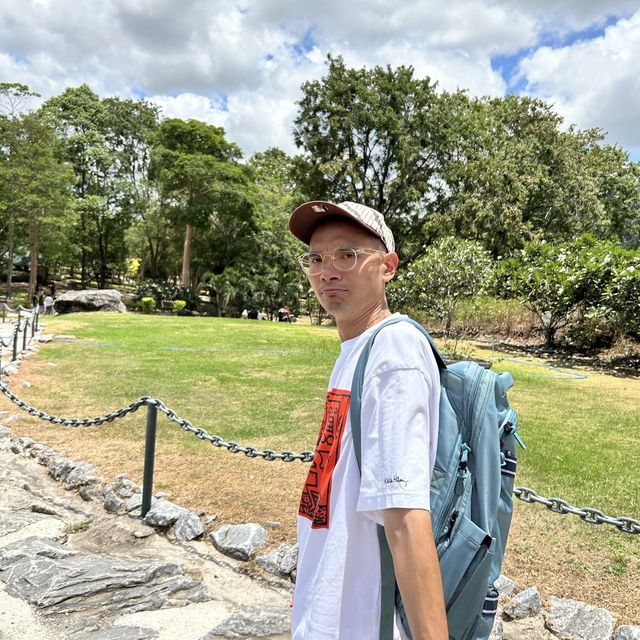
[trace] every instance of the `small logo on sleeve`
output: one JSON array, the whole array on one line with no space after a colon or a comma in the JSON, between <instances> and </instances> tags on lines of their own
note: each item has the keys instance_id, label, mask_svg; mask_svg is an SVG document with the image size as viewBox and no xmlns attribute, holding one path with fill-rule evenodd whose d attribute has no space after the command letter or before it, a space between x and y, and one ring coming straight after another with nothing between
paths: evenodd
<instances>
[{"instance_id":1,"label":"small logo on sleeve","mask_svg":"<svg viewBox=\"0 0 640 640\"><path fill-rule=\"evenodd\" d=\"M400 484L405 488L407 487L408 481L404 479L397 475L395 475L391 477L385 477L384 482L386 484Z\"/></svg>"}]
</instances>

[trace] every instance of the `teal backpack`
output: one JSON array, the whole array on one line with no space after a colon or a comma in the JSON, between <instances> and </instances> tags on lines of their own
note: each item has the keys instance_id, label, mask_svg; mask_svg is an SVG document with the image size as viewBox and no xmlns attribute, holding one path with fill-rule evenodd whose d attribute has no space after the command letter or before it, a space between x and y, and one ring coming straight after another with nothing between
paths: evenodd
<instances>
[{"instance_id":1,"label":"teal backpack","mask_svg":"<svg viewBox=\"0 0 640 640\"><path fill-rule=\"evenodd\" d=\"M486 640L491 632L498 604L498 594L493 584L500 574L512 512L512 493L516 468L515 444L525 447L517 434L517 414L509 405L505 392L514 384L510 374L492 372L473 362L460 362L447 366L429 334L421 325L404 315L384 322L369 338L358 360L352 383L350 418L355 451L359 468L361 464L361 397L366 364L377 335L383 328L398 322L409 322L425 335L431 346L440 371L441 387L438 445L430 492L431 513L434 535L441 571L450 640ZM408 622L395 579L392 559L383 527L378 526L382 579L380 640L393 640L394 609L399 613L405 632L411 638Z\"/></svg>"}]
</instances>

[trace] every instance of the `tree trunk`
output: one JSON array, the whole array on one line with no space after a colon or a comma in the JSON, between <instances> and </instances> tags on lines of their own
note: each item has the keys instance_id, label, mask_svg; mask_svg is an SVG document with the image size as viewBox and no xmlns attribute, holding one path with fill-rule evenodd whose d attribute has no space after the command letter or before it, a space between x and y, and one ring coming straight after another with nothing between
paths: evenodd
<instances>
[{"instance_id":1,"label":"tree trunk","mask_svg":"<svg viewBox=\"0 0 640 640\"><path fill-rule=\"evenodd\" d=\"M32 300L37 287L38 267L38 239L37 232L33 225L31 225L30 232L30 266L29 289L29 300Z\"/></svg>"},{"instance_id":2,"label":"tree trunk","mask_svg":"<svg viewBox=\"0 0 640 640\"><path fill-rule=\"evenodd\" d=\"M8 216L9 214L8 229L8 245L6 269L7 269L6 276L7 276L6 283L6 297L8 303L11 296L12 290L12 278L14 254L14 217L13 212L9 209Z\"/></svg>"},{"instance_id":3,"label":"tree trunk","mask_svg":"<svg viewBox=\"0 0 640 640\"><path fill-rule=\"evenodd\" d=\"M182 271L181 278L181 287L190 288L190 271L191 251L193 232L193 226L189 224L186 225L184 244L183 249Z\"/></svg>"}]
</instances>

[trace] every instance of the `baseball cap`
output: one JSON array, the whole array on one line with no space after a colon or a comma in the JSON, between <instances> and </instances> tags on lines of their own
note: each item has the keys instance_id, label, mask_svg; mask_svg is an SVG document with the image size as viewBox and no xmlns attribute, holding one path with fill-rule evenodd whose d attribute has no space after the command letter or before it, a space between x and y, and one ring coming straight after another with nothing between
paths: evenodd
<instances>
[{"instance_id":1,"label":"baseball cap","mask_svg":"<svg viewBox=\"0 0 640 640\"><path fill-rule=\"evenodd\" d=\"M322 220L331 216L340 216L354 221L362 226L381 239L388 251L392 253L395 249L395 244L392 232L386 224L383 215L374 209L361 204L347 201L336 204L325 201L310 201L296 208L289 220L289 228L293 235L308 245L315 229Z\"/></svg>"}]
</instances>

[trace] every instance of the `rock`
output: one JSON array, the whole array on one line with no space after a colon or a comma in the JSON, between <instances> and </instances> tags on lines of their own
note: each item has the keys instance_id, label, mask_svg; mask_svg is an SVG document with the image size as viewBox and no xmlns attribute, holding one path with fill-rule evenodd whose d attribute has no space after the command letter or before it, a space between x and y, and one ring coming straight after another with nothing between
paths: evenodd
<instances>
[{"instance_id":1,"label":"rock","mask_svg":"<svg viewBox=\"0 0 640 640\"><path fill-rule=\"evenodd\" d=\"M552 633L560 638L577 638L587 640L609 640L613 630L613 616L606 610L577 601L550 596L549 601L549 610L545 613L546 626Z\"/></svg>"},{"instance_id":2,"label":"rock","mask_svg":"<svg viewBox=\"0 0 640 640\"><path fill-rule=\"evenodd\" d=\"M535 616L541 612L542 608L541 598L537 587L530 587L513 597L509 603L504 608L504 614L514 620Z\"/></svg>"},{"instance_id":3,"label":"rock","mask_svg":"<svg viewBox=\"0 0 640 640\"><path fill-rule=\"evenodd\" d=\"M6 418L4 421L5 425L11 424L20 420L21 418L21 414L19 413L14 413Z\"/></svg>"},{"instance_id":4,"label":"rock","mask_svg":"<svg viewBox=\"0 0 640 640\"><path fill-rule=\"evenodd\" d=\"M542 615L503 623L502 640L558 640L544 627L544 620Z\"/></svg>"},{"instance_id":5,"label":"rock","mask_svg":"<svg viewBox=\"0 0 640 640\"><path fill-rule=\"evenodd\" d=\"M256 562L266 570L271 573L280 577L289 578L292 572L296 569L298 552L298 544L293 544L283 543L276 549L265 555L256 557Z\"/></svg>"},{"instance_id":6,"label":"rock","mask_svg":"<svg viewBox=\"0 0 640 640\"><path fill-rule=\"evenodd\" d=\"M153 501L149 511L143 519L143 522L148 525L160 527L168 527L174 523L183 515L189 513L186 509L164 499L159 499L154 503Z\"/></svg>"},{"instance_id":7,"label":"rock","mask_svg":"<svg viewBox=\"0 0 640 640\"><path fill-rule=\"evenodd\" d=\"M64 484L65 489L68 490L76 489L81 486L98 481L94 474L95 474L96 470L95 466L83 461L76 465L68 474L65 479Z\"/></svg>"},{"instance_id":8,"label":"rock","mask_svg":"<svg viewBox=\"0 0 640 640\"><path fill-rule=\"evenodd\" d=\"M500 575L494 584L495 589L497 590L501 599L505 597L509 597L515 594L517 590L517 585L514 581L503 575Z\"/></svg>"},{"instance_id":9,"label":"rock","mask_svg":"<svg viewBox=\"0 0 640 640\"><path fill-rule=\"evenodd\" d=\"M77 463L67 458L60 460L52 459L48 466L49 470L49 474L54 480L61 481L65 480L68 474L76 467Z\"/></svg>"},{"instance_id":10,"label":"rock","mask_svg":"<svg viewBox=\"0 0 640 640\"><path fill-rule=\"evenodd\" d=\"M0 577L9 595L23 599L46 615L80 612L90 615L116 614L158 609L164 607L181 606L194 602L202 602L212 599L201 584L186 577L177 565L169 563L135 563L105 556L79 555L70 555L60 558L52 558L39 553L34 558L32 546L28 546L23 541L10 545L13 556L5 557ZM46 541L58 553L60 545ZM7 546L2 551L6 554Z\"/></svg>"},{"instance_id":11,"label":"rock","mask_svg":"<svg viewBox=\"0 0 640 640\"><path fill-rule=\"evenodd\" d=\"M128 627L115 627L111 629L95 631L78 635L74 635L70 640L152 640L159 637L155 630L138 627Z\"/></svg>"},{"instance_id":12,"label":"rock","mask_svg":"<svg viewBox=\"0 0 640 640\"><path fill-rule=\"evenodd\" d=\"M237 612L225 620L200 639L203 640L212 640L218 638L237 638L241 637L258 638L289 634L291 609L249 607L244 611Z\"/></svg>"},{"instance_id":13,"label":"rock","mask_svg":"<svg viewBox=\"0 0 640 640\"><path fill-rule=\"evenodd\" d=\"M97 479L90 484L83 485L79 488L78 493L83 500L89 502L96 498L98 494Z\"/></svg>"},{"instance_id":14,"label":"rock","mask_svg":"<svg viewBox=\"0 0 640 640\"><path fill-rule=\"evenodd\" d=\"M43 333L37 338L39 342L46 343L50 343L53 339L53 335L51 334L45 334Z\"/></svg>"},{"instance_id":15,"label":"rock","mask_svg":"<svg viewBox=\"0 0 640 640\"><path fill-rule=\"evenodd\" d=\"M640 626L622 625L616 629L612 640L640 640Z\"/></svg>"},{"instance_id":16,"label":"rock","mask_svg":"<svg viewBox=\"0 0 640 640\"><path fill-rule=\"evenodd\" d=\"M61 517L60 513L47 505L35 503L29 506L29 510L34 513L38 513L46 515L50 515L54 516Z\"/></svg>"},{"instance_id":17,"label":"rock","mask_svg":"<svg viewBox=\"0 0 640 640\"><path fill-rule=\"evenodd\" d=\"M103 503L104 505L104 509L109 513L117 513L121 511L125 503L114 493L110 493L104 497Z\"/></svg>"},{"instance_id":18,"label":"rock","mask_svg":"<svg viewBox=\"0 0 640 640\"><path fill-rule=\"evenodd\" d=\"M18 371L18 369L16 365L12 363L9 363L2 367L2 374L6 376L8 376L15 375Z\"/></svg>"},{"instance_id":19,"label":"rock","mask_svg":"<svg viewBox=\"0 0 640 640\"><path fill-rule=\"evenodd\" d=\"M194 513L188 512L181 515L176 521L172 531L176 539L184 541L189 541L201 537L204 533L204 527L199 517Z\"/></svg>"},{"instance_id":20,"label":"rock","mask_svg":"<svg viewBox=\"0 0 640 640\"><path fill-rule=\"evenodd\" d=\"M266 521L265 523L265 527L275 530L281 528L281 523L274 521Z\"/></svg>"},{"instance_id":21,"label":"rock","mask_svg":"<svg viewBox=\"0 0 640 640\"><path fill-rule=\"evenodd\" d=\"M0 425L0 438L3 438L10 437L12 433L10 429L4 426Z\"/></svg>"},{"instance_id":22,"label":"rock","mask_svg":"<svg viewBox=\"0 0 640 640\"><path fill-rule=\"evenodd\" d=\"M89 311L105 311L126 312L126 307L122 301L121 295L117 290L111 289L104 289L100 290L93 290L69 291L62 294L55 300L54 307L58 313L67 313Z\"/></svg>"},{"instance_id":23,"label":"rock","mask_svg":"<svg viewBox=\"0 0 640 640\"><path fill-rule=\"evenodd\" d=\"M54 559L64 558L73 555L73 552L61 545L48 539L33 536L17 542L11 543L0 549L0 571L5 571L12 565L23 558L32 559L36 560L39 557Z\"/></svg>"},{"instance_id":24,"label":"rock","mask_svg":"<svg viewBox=\"0 0 640 640\"><path fill-rule=\"evenodd\" d=\"M498 610L497 614L494 620L493 626L488 640L503 640L503 623L500 611Z\"/></svg>"},{"instance_id":25,"label":"rock","mask_svg":"<svg viewBox=\"0 0 640 640\"><path fill-rule=\"evenodd\" d=\"M22 384L22 387L25 388L31 388L32 384L30 382L26 381L25 380Z\"/></svg>"},{"instance_id":26,"label":"rock","mask_svg":"<svg viewBox=\"0 0 640 640\"><path fill-rule=\"evenodd\" d=\"M215 548L222 553L241 560L248 560L254 555L256 551L266 543L268 535L265 529L259 525L254 523L238 525L226 525L213 532L209 536Z\"/></svg>"},{"instance_id":27,"label":"rock","mask_svg":"<svg viewBox=\"0 0 640 640\"><path fill-rule=\"evenodd\" d=\"M29 449L31 446L36 444L35 440L29 437L24 436L18 438L18 443L22 446L23 450Z\"/></svg>"}]
</instances>

